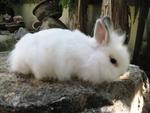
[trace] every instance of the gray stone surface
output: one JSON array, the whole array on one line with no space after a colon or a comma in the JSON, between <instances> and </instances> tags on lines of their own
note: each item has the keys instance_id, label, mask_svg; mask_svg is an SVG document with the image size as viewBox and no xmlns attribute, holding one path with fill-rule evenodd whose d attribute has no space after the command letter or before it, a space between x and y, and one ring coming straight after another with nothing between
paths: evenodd
<instances>
[{"instance_id":1,"label":"gray stone surface","mask_svg":"<svg viewBox=\"0 0 150 113\"><path fill-rule=\"evenodd\" d=\"M0 52L0 73L4 72L8 72L8 71L7 68L8 70L7 60L9 52L7 51L3 52Z\"/></svg>"},{"instance_id":2,"label":"gray stone surface","mask_svg":"<svg viewBox=\"0 0 150 113\"><path fill-rule=\"evenodd\" d=\"M38 81L33 78L24 78L21 76L11 73L7 72L7 67L6 60L9 52L4 52L0 54L0 113L140 113L144 104L143 98L148 92L149 86L147 77L144 72L135 66L130 66L129 71L130 69L130 75L126 79L122 80L115 81L110 83L104 83L96 85L90 83L77 80L61 82L57 81L50 81L46 82Z\"/></svg>"}]
</instances>

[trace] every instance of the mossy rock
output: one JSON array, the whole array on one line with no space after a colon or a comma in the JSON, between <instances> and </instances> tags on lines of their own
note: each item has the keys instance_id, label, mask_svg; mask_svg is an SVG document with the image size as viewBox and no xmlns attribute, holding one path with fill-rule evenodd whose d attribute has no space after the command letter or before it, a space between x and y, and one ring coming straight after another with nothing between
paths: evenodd
<instances>
[{"instance_id":1,"label":"mossy rock","mask_svg":"<svg viewBox=\"0 0 150 113\"><path fill-rule=\"evenodd\" d=\"M10 52L0 52L0 113L142 113L150 113L150 112L142 112L143 108L146 104L144 101L149 93L149 82L147 77L145 73L138 66L130 65L129 68L129 74L126 78L108 83L106 82L99 84L93 84L86 82L78 80L62 81L39 81L32 78L26 78L14 73L8 72L8 68L7 59ZM150 107L145 107L148 108Z\"/></svg>"},{"instance_id":2,"label":"mossy rock","mask_svg":"<svg viewBox=\"0 0 150 113\"><path fill-rule=\"evenodd\" d=\"M13 34L9 34L7 35L0 35L0 52L5 51L11 50L14 46L16 42L16 41Z\"/></svg>"}]
</instances>

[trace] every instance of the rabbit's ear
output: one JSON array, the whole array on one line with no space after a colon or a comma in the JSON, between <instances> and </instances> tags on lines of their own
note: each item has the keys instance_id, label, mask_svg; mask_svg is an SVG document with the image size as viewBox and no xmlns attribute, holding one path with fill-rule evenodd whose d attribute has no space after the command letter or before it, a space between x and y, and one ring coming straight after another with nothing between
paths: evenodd
<instances>
[{"instance_id":1,"label":"rabbit's ear","mask_svg":"<svg viewBox=\"0 0 150 113\"><path fill-rule=\"evenodd\" d=\"M108 31L109 29L109 31L113 29L113 24L110 18L111 17L106 16L101 19L105 26Z\"/></svg>"},{"instance_id":2,"label":"rabbit's ear","mask_svg":"<svg viewBox=\"0 0 150 113\"><path fill-rule=\"evenodd\" d=\"M123 29L117 29L115 30L114 30L117 35L118 33L119 38L118 39L123 45L125 43L126 35L127 34L123 31L121 30Z\"/></svg>"},{"instance_id":3,"label":"rabbit's ear","mask_svg":"<svg viewBox=\"0 0 150 113\"><path fill-rule=\"evenodd\" d=\"M110 36L110 32L112 28L112 23L109 17L104 17L102 18L97 20L95 26L94 32L94 36L99 44L107 44L108 43L110 39L109 40Z\"/></svg>"},{"instance_id":4,"label":"rabbit's ear","mask_svg":"<svg viewBox=\"0 0 150 113\"><path fill-rule=\"evenodd\" d=\"M125 35L125 33L121 35L119 39L122 44L126 43L125 42L126 33Z\"/></svg>"}]
</instances>

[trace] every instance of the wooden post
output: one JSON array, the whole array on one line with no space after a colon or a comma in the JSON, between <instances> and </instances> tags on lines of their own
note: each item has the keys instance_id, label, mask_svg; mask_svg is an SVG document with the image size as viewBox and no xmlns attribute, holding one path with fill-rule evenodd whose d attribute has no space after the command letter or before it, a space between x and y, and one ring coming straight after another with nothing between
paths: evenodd
<instances>
[{"instance_id":1,"label":"wooden post","mask_svg":"<svg viewBox=\"0 0 150 113\"><path fill-rule=\"evenodd\" d=\"M77 28L81 30L82 32L86 33L87 19L87 1L85 0L75 0L74 7L69 10L69 19L70 17L69 27L72 29L76 29Z\"/></svg>"},{"instance_id":2,"label":"wooden post","mask_svg":"<svg viewBox=\"0 0 150 113\"><path fill-rule=\"evenodd\" d=\"M127 33L127 41L128 39L129 33L128 18L128 8L127 4L125 0L103 0L102 5L101 17L102 16L109 16L112 20L115 28L120 28L125 32Z\"/></svg>"},{"instance_id":3,"label":"wooden post","mask_svg":"<svg viewBox=\"0 0 150 113\"><path fill-rule=\"evenodd\" d=\"M145 21L148 15L149 7L149 0L143 0L141 3L139 15L139 20L137 32L135 46L134 48L133 59L132 63L137 64L138 64L138 60L141 47L143 36L143 34L145 26Z\"/></svg>"},{"instance_id":4,"label":"wooden post","mask_svg":"<svg viewBox=\"0 0 150 113\"><path fill-rule=\"evenodd\" d=\"M102 5L101 16L110 16L108 17L112 18L112 9L111 11L112 7L111 9L112 3L111 5L112 0L103 0Z\"/></svg>"}]
</instances>

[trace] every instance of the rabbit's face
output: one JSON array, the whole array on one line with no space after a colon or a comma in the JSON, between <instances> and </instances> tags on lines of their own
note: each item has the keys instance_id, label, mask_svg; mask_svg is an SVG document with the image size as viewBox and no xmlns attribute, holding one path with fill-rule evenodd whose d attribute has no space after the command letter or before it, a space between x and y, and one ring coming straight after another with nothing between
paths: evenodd
<instances>
[{"instance_id":1,"label":"rabbit's face","mask_svg":"<svg viewBox=\"0 0 150 113\"><path fill-rule=\"evenodd\" d=\"M113 30L113 27L109 18L105 17L105 18L97 20L95 27L95 32L94 36L100 47L100 51L103 53L102 58L101 64L103 64L103 67L101 71L107 78L111 79L118 77L126 71L128 67L129 63L129 54L125 45L123 44L125 36L124 34L119 34Z\"/></svg>"},{"instance_id":2,"label":"rabbit's face","mask_svg":"<svg viewBox=\"0 0 150 113\"><path fill-rule=\"evenodd\" d=\"M107 76L109 73L110 71L110 77L112 74L115 75L117 77L121 75L126 71L127 71L127 69L129 65L129 54L126 46L122 44L124 43L120 40L117 39L124 37L122 36L120 36L116 34L114 35L112 35L110 42L105 46L107 47L103 47L103 52L105 59L106 57L105 63L106 61L105 66L106 64L105 68L107 68L104 70L108 70L105 72L108 72Z\"/></svg>"}]
</instances>

